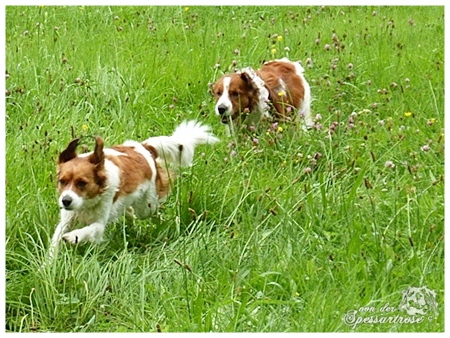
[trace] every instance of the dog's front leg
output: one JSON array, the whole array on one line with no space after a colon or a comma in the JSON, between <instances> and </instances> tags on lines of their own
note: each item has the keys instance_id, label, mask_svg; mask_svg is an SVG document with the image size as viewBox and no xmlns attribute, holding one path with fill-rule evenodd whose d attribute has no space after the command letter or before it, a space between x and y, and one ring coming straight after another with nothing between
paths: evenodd
<instances>
[{"instance_id":1,"label":"dog's front leg","mask_svg":"<svg viewBox=\"0 0 450 338\"><path fill-rule=\"evenodd\" d=\"M99 221L91 224L90 225L80 229L77 229L63 235L62 238L64 241L69 243L73 245L80 243L89 242L96 243L102 241L106 225L107 222Z\"/></svg>"},{"instance_id":2,"label":"dog's front leg","mask_svg":"<svg viewBox=\"0 0 450 338\"><path fill-rule=\"evenodd\" d=\"M52 237L49 253L49 258L52 259L54 258L55 252L57 249L60 241L62 237L70 228L72 224L73 218L73 212L62 209L61 211L61 215L60 222L57 226Z\"/></svg>"},{"instance_id":3,"label":"dog's front leg","mask_svg":"<svg viewBox=\"0 0 450 338\"><path fill-rule=\"evenodd\" d=\"M73 245L86 242L97 243L102 241L104 232L110 216L113 204L112 198L111 196L111 200L106 198L104 200L104 204L100 205L101 213L91 219L96 220L90 224L80 229L77 229L67 233L62 236L63 240Z\"/></svg>"},{"instance_id":4,"label":"dog's front leg","mask_svg":"<svg viewBox=\"0 0 450 338\"><path fill-rule=\"evenodd\" d=\"M66 233L70 228L72 224L73 218L73 212L62 209L61 214L60 223L58 224L52 237L52 246L56 246L61 239L62 235Z\"/></svg>"}]
</instances>

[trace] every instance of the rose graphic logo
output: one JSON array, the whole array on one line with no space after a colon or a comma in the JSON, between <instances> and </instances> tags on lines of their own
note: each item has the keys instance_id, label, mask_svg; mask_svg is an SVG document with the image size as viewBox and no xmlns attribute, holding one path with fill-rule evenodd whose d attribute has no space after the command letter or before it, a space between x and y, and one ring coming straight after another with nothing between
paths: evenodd
<instances>
[{"instance_id":1,"label":"rose graphic logo","mask_svg":"<svg viewBox=\"0 0 450 338\"><path fill-rule=\"evenodd\" d=\"M411 316L420 315L424 315L433 312L436 317L438 315L436 297L436 292L427 288L428 287L424 286L419 288L417 287L408 287L408 289L402 291L402 300L399 306L399 311L406 311L407 314Z\"/></svg>"}]
</instances>

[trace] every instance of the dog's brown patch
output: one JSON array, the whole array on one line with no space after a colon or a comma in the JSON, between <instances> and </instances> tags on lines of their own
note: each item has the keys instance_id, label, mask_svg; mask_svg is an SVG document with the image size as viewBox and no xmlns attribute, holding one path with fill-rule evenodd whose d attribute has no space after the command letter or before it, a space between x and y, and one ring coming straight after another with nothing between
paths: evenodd
<instances>
[{"instance_id":1,"label":"dog's brown patch","mask_svg":"<svg viewBox=\"0 0 450 338\"><path fill-rule=\"evenodd\" d=\"M304 97L305 90L301 78L296 74L294 65L286 62L273 61L263 65L263 67L256 73L264 80L265 85L269 92L269 99L275 107L277 116L279 118L287 118L294 109L285 109L288 107L295 108L299 107ZM285 88L283 89L281 82L284 82Z\"/></svg>"},{"instance_id":2,"label":"dog's brown patch","mask_svg":"<svg viewBox=\"0 0 450 338\"><path fill-rule=\"evenodd\" d=\"M135 151L133 147L120 145L111 147L114 150L124 154L123 156L106 156L106 158L114 163L120 169L120 177L121 179L119 189L114 197L114 202L121 196L125 196L134 192L139 185L151 179L153 174L149 164L143 155Z\"/></svg>"}]
</instances>

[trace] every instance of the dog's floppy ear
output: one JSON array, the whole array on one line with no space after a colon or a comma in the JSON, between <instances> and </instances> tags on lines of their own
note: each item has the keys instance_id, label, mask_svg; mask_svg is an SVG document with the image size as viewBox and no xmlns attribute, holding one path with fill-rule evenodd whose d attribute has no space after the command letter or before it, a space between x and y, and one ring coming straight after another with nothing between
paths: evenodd
<instances>
[{"instance_id":1,"label":"dog's floppy ear","mask_svg":"<svg viewBox=\"0 0 450 338\"><path fill-rule=\"evenodd\" d=\"M101 137L97 136L96 138L95 136L95 142L96 140L94 152L89 156L89 161L94 164L97 165L102 165L104 162L104 154L103 150L104 144L103 140Z\"/></svg>"},{"instance_id":2,"label":"dog's floppy ear","mask_svg":"<svg viewBox=\"0 0 450 338\"><path fill-rule=\"evenodd\" d=\"M247 83L250 84L252 84L252 81L248 73L246 72L242 72L240 75L241 79Z\"/></svg>"},{"instance_id":3,"label":"dog's floppy ear","mask_svg":"<svg viewBox=\"0 0 450 338\"><path fill-rule=\"evenodd\" d=\"M257 89L257 87L254 81L249 73L245 71L243 71L240 75L240 77L245 83L248 87L247 86L247 90L253 90Z\"/></svg>"},{"instance_id":4,"label":"dog's floppy ear","mask_svg":"<svg viewBox=\"0 0 450 338\"><path fill-rule=\"evenodd\" d=\"M76 149L79 143L80 139L79 138L75 138L77 139L72 140L64 151L61 152L59 156L59 164L64 163L69 161L77 156L76 151Z\"/></svg>"}]
</instances>

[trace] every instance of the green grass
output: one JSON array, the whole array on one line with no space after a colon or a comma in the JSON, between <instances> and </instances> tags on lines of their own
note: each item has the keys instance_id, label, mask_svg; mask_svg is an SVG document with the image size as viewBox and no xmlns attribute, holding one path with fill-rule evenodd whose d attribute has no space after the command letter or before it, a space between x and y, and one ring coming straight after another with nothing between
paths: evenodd
<instances>
[{"instance_id":1,"label":"green grass","mask_svg":"<svg viewBox=\"0 0 450 338\"><path fill-rule=\"evenodd\" d=\"M6 294L6 331L110 332L249 331L279 332L316 331L444 331L444 7L429 7L17 7L6 7ZM210 125L222 141L214 146L199 146L193 168L184 169L168 201L151 220L133 222L122 220L107 227L107 241L99 245L62 246L57 262L41 270L50 239L59 218L55 179L56 157L74 135L101 135L108 145L170 133L184 119L198 119ZM259 66L262 61L285 56L302 62L313 91L313 113L322 115L317 128L305 133L294 125L266 126L259 132L229 137L215 115L207 84L232 67ZM360 324L353 329L342 321L347 312L365 307L399 306L403 289L425 286L437 292L438 318L413 324Z\"/></svg>"}]
</instances>

